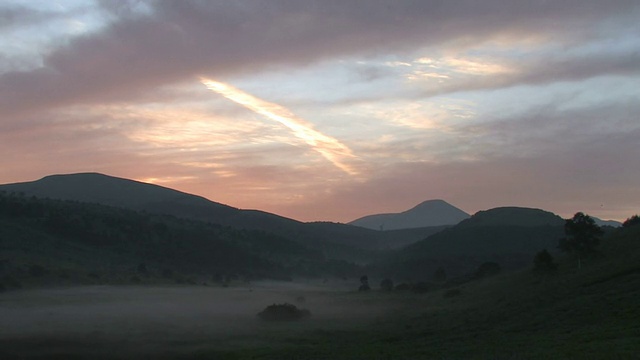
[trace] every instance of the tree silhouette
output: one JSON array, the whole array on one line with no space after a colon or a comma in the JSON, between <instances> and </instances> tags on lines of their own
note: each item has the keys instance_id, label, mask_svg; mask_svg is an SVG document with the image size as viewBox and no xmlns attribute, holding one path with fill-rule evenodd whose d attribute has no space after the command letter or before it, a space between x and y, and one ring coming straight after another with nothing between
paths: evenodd
<instances>
[{"instance_id":1,"label":"tree silhouette","mask_svg":"<svg viewBox=\"0 0 640 360\"><path fill-rule=\"evenodd\" d=\"M359 287L359 291L368 291L371 289L368 280L368 276L365 275L360 278L361 286Z\"/></svg>"},{"instance_id":2,"label":"tree silhouette","mask_svg":"<svg viewBox=\"0 0 640 360\"><path fill-rule=\"evenodd\" d=\"M638 215L634 215L632 216L623 222L622 226L625 227L625 228L633 226L638 225L640 224L640 218Z\"/></svg>"},{"instance_id":3,"label":"tree silhouette","mask_svg":"<svg viewBox=\"0 0 640 360\"><path fill-rule=\"evenodd\" d=\"M592 218L582 212L578 212L570 219L566 220L564 228L566 237L560 239L558 247L564 251L578 255L578 267L580 270L583 257L592 255L596 252L595 248L599 243L600 237L603 233L602 229L598 226Z\"/></svg>"}]
</instances>

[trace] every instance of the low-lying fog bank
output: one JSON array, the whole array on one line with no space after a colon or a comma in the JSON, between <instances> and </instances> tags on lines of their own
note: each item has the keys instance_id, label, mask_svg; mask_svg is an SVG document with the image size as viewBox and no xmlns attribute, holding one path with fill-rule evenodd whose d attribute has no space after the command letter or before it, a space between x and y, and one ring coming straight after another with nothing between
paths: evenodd
<instances>
[{"instance_id":1,"label":"low-lying fog bank","mask_svg":"<svg viewBox=\"0 0 640 360\"><path fill-rule=\"evenodd\" d=\"M143 352L191 351L203 346L242 346L250 342L256 344L303 331L328 330L358 325L372 320L388 311L384 294L359 294L350 289L330 287L323 284L257 283L242 287L166 287L96 286L60 289L44 289L9 292L0 295L0 346L11 355L28 355L88 353L104 354L105 350L115 345L110 351ZM261 321L256 315L268 305L287 302L311 311L311 318L299 321L279 323ZM112 352L106 355L118 356Z\"/></svg>"}]
</instances>

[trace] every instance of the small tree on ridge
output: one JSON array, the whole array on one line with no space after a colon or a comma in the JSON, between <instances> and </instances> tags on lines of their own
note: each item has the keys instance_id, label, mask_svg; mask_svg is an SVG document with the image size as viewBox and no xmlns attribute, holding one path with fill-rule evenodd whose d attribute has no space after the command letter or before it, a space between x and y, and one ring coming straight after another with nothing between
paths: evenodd
<instances>
[{"instance_id":1,"label":"small tree on ridge","mask_svg":"<svg viewBox=\"0 0 640 360\"><path fill-rule=\"evenodd\" d=\"M563 251L576 254L578 257L578 268L581 269L581 259L586 256L591 256L596 252L595 248L599 243L600 237L603 233L602 229L598 226L592 218L582 212L578 212L570 219L566 220L564 228L566 236L559 241L558 247Z\"/></svg>"}]
</instances>

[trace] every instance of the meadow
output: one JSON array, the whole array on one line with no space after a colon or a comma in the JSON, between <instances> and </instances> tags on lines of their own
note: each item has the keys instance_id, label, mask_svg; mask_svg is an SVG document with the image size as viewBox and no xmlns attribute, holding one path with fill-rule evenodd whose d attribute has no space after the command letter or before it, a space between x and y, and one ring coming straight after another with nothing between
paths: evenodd
<instances>
[{"instance_id":1,"label":"meadow","mask_svg":"<svg viewBox=\"0 0 640 360\"><path fill-rule=\"evenodd\" d=\"M640 273L637 268L602 261L583 271L576 271L571 260L560 264L563 275L542 279L526 271L498 276L424 294L396 291L389 293L376 290L359 294L349 282L334 284L308 283L259 283L226 288L198 286L95 286L60 289L34 289L4 293L0 299L0 353L5 358L72 358L237 359L624 359L635 359L640 350L640 312L638 308ZM270 304L288 302L311 311L312 317L300 321L264 322L255 315Z\"/></svg>"}]
</instances>

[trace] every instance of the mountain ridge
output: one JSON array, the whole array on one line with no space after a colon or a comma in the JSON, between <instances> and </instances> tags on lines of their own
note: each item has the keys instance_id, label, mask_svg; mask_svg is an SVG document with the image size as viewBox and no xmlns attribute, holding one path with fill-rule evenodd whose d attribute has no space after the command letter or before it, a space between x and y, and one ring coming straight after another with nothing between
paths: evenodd
<instances>
[{"instance_id":1,"label":"mountain ridge","mask_svg":"<svg viewBox=\"0 0 640 360\"><path fill-rule=\"evenodd\" d=\"M241 229L266 231L323 251L327 257L350 261L365 262L373 256L370 252L394 247L395 238L372 230L344 224L328 223L305 223L278 215L258 210L245 210L212 201L205 198L158 185L92 172L50 175L34 181L0 185L0 191L24 193L30 196L101 204L157 214L162 214L212 223ZM404 244L420 240L415 234L407 232L400 241Z\"/></svg>"},{"instance_id":2,"label":"mountain ridge","mask_svg":"<svg viewBox=\"0 0 640 360\"><path fill-rule=\"evenodd\" d=\"M407 210L397 213L385 213L368 215L349 222L349 224L375 230L395 230L434 226L454 225L465 219L469 218L470 215L441 199L434 199L424 201L417 205Z\"/></svg>"}]
</instances>

